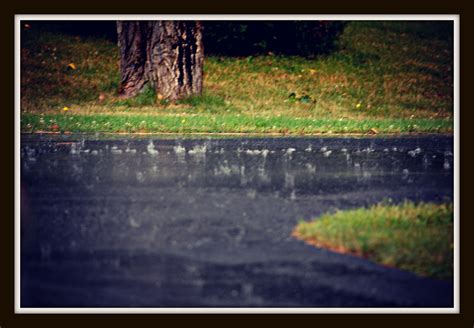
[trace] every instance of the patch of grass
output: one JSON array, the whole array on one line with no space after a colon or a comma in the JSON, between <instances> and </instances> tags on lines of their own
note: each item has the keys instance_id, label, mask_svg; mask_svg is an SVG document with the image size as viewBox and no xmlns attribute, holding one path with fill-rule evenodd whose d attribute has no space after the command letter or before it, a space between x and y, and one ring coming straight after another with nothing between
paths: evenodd
<instances>
[{"instance_id":1,"label":"patch of grass","mask_svg":"<svg viewBox=\"0 0 474 328\"><path fill-rule=\"evenodd\" d=\"M22 32L21 65L21 105L22 111L40 113L55 108L77 104L92 103L97 102L101 94L109 98L116 97L116 91L118 87L120 77L118 67L119 54L116 44L102 39L73 37L69 35L54 34L42 31L37 31L33 28ZM68 64L74 64L75 69L68 68Z\"/></svg>"},{"instance_id":2,"label":"patch of grass","mask_svg":"<svg viewBox=\"0 0 474 328\"><path fill-rule=\"evenodd\" d=\"M127 99L114 99L108 103L114 106L130 108L128 107L134 107L151 106L155 103L157 98L156 93L154 89L147 85L146 85L142 91L135 97Z\"/></svg>"},{"instance_id":3,"label":"patch of grass","mask_svg":"<svg viewBox=\"0 0 474 328\"><path fill-rule=\"evenodd\" d=\"M452 132L451 120L402 119L395 119L379 120L375 119L353 120L346 120L302 118L287 116L255 116L232 114L215 115L211 113L195 114L181 113L183 114L157 115L128 113L122 113L114 115L106 114L94 114L82 115L69 113L78 110L73 108L65 114L46 114L42 115L28 114L23 114L21 120L21 132L49 131L88 132L141 132L158 133L162 132L173 133L265 133L295 134L340 133L371 133L375 128L376 133L439 132Z\"/></svg>"},{"instance_id":4,"label":"patch of grass","mask_svg":"<svg viewBox=\"0 0 474 328\"><path fill-rule=\"evenodd\" d=\"M340 252L354 254L385 265L411 271L423 276L427 276L442 279L453 278L453 203L446 204L418 203L406 202L399 205L378 204L371 207L326 214L315 220L310 222L301 221L294 231L294 236L316 246L328 248Z\"/></svg>"},{"instance_id":5,"label":"patch of grass","mask_svg":"<svg viewBox=\"0 0 474 328\"><path fill-rule=\"evenodd\" d=\"M177 102L178 106L181 105L188 106L193 112L198 113L210 113L235 112L240 112L235 108L233 107L231 103L227 102L222 96L215 95L206 91L200 96L193 96Z\"/></svg>"},{"instance_id":6,"label":"patch of grass","mask_svg":"<svg viewBox=\"0 0 474 328\"><path fill-rule=\"evenodd\" d=\"M119 55L117 45L101 39L85 38L35 31L34 27L22 33L21 66L21 115L57 115L64 106L79 110L74 114L87 115L139 115L166 116L162 121L168 121L170 116L195 115L203 122L213 115L218 122L225 118L229 121L220 128L212 125L218 131L229 132L224 126L235 126L235 132L255 129L248 126L240 127L234 124L258 117L251 125L268 132L273 125L290 131L345 132L363 132L366 125L384 125L378 121L391 120L392 124L381 130L388 132L424 132L451 131L453 111L453 46L449 23L441 22L368 22L359 21L349 23L340 37L338 51L327 56L311 59L294 56L205 57L203 95L189 98L173 104L162 102L155 103L156 96L150 88L132 99L119 99L117 93L119 82ZM172 128L166 125L161 131L191 129L186 125ZM315 128L314 120L319 122L334 121L334 124L320 124ZM75 64L76 69L67 69L70 63ZM276 124L271 123L270 116L275 116Z\"/></svg>"}]
</instances>

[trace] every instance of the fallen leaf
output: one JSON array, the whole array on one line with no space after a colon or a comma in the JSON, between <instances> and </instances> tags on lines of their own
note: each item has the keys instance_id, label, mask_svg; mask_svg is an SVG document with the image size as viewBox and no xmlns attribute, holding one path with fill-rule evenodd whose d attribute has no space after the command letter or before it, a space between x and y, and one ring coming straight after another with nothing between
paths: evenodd
<instances>
[{"instance_id":1,"label":"fallen leaf","mask_svg":"<svg viewBox=\"0 0 474 328\"><path fill-rule=\"evenodd\" d=\"M368 133L371 134L378 134L378 132L375 128L371 128Z\"/></svg>"},{"instance_id":2,"label":"fallen leaf","mask_svg":"<svg viewBox=\"0 0 474 328\"><path fill-rule=\"evenodd\" d=\"M68 63L68 68L74 70L76 70L77 67L76 66L74 63L70 63L69 65Z\"/></svg>"}]
</instances>

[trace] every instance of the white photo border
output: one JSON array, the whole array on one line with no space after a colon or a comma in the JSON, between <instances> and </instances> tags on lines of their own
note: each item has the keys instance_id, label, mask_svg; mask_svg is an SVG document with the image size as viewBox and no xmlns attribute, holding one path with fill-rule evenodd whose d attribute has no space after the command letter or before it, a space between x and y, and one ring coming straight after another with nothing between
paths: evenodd
<instances>
[{"instance_id":1,"label":"white photo border","mask_svg":"<svg viewBox=\"0 0 474 328\"><path fill-rule=\"evenodd\" d=\"M14 149L15 167L15 229L14 233L15 249L15 314L84 314L88 313L119 314L136 314L159 313L181 314L192 313L278 313L373 314L387 313L400 314L455 314L460 313L460 274L459 270L460 260L460 211L459 184L460 144L460 15L454 14L380 14L358 14L336 15L290 14L268 15L256 14L252 15L228 14L200 14L147 15L99 14L95 15L61 14L20 14L15 16L14 24L15 38L15 74L14 78L15 92L14 124L15 134L15 145ZM454 203L454 296L453 308L263 308L165 308L29 308L21 307L20 292L20 214L20 158L21 82L20 78L21 70L20 56L21 48L20 43L21 21L50 21L84 20L95 21L138 20L254 20L262 21L267 20L283 21L288 20L316 20L373 21L452 21L454 26L454 56L453 60L454 68Z\"/></svg>"}]
</instances>

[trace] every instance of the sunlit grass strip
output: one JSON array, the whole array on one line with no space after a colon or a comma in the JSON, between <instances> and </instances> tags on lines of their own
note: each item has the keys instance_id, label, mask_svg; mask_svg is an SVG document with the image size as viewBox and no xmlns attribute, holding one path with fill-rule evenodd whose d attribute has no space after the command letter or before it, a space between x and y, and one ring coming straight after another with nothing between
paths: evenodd
<instances>
[{"instance_id":1,"label":"sunlit grass strip","mask_svg":"<svg viewBox=\"0 0 474 328\"><path fill-rule=\"evenodd\" d=\"M374 129L378 133L434 132L452 132L453 126L452 120L446 119L364 119L360 120L318 119L279 116L275 117L264 117L241 115L232 115L202 114L181 116L159 115L103 115L97 114L91 115L53 114L44 115L38 114L22 114L21 121L22 132L48 131L63 132L145 132L194 133L275 133L294 134L339 133L367 133Z\"/></svg>"},{"instance_id":2,"label":"sunlit grass strip","mask_svg":"<svg viewBox=\"0 0 474 328\"><path fill-rule=\"evenodd\" d=\"M416 204L408 202L398 205L390 205L378 204L367 209L363 208L345 211L339 211L333 214L326 214L314 221L310 222L301 221L294 231L294 236L318 247L324 247L338 252L354 254L385 265L411 271L419 275L443 279L451 278L453 274L453 204L440 204L424 203Z\"/></svg>"}]
</instances>

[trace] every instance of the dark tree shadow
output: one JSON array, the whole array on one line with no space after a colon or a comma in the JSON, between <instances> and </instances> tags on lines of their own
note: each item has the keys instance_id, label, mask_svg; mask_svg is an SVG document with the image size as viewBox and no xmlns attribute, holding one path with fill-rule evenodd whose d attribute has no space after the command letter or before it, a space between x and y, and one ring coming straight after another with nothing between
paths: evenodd
<instances>
[{"instance_id":1,"label":"dark tree shadow","mask_svg":"<svg viewBox=\"0 0 474 328\"><path fill-rule=\"evenodd\" d=\"M344 21L204 21L204 38L205 50L207 54L211 54L225 56L245 56L272 53L282 55L296 55L308 57L312 57L330 53L336 49L336 40L343 30L345 25Z\"/></svg>"},{"instance_id":2,"label":"dark tree shadow","mask_svg":"<svg viewBox=\"0 0 474 328\"><path fill-rule=\"evenodd\" d=\"M206 55L233 56L245 56L266 54L270 52L275 54L286 55L295 55L311 57L330 53L336 49L336 40L343 30L345 25L344 21L203 21L204 28L203 36ZM103 38L112 42L117 42L116 21L33 21L22 23L32 25L37 33L41 31L72 35L87 38Z\"/></svg>"}]
</instances>

